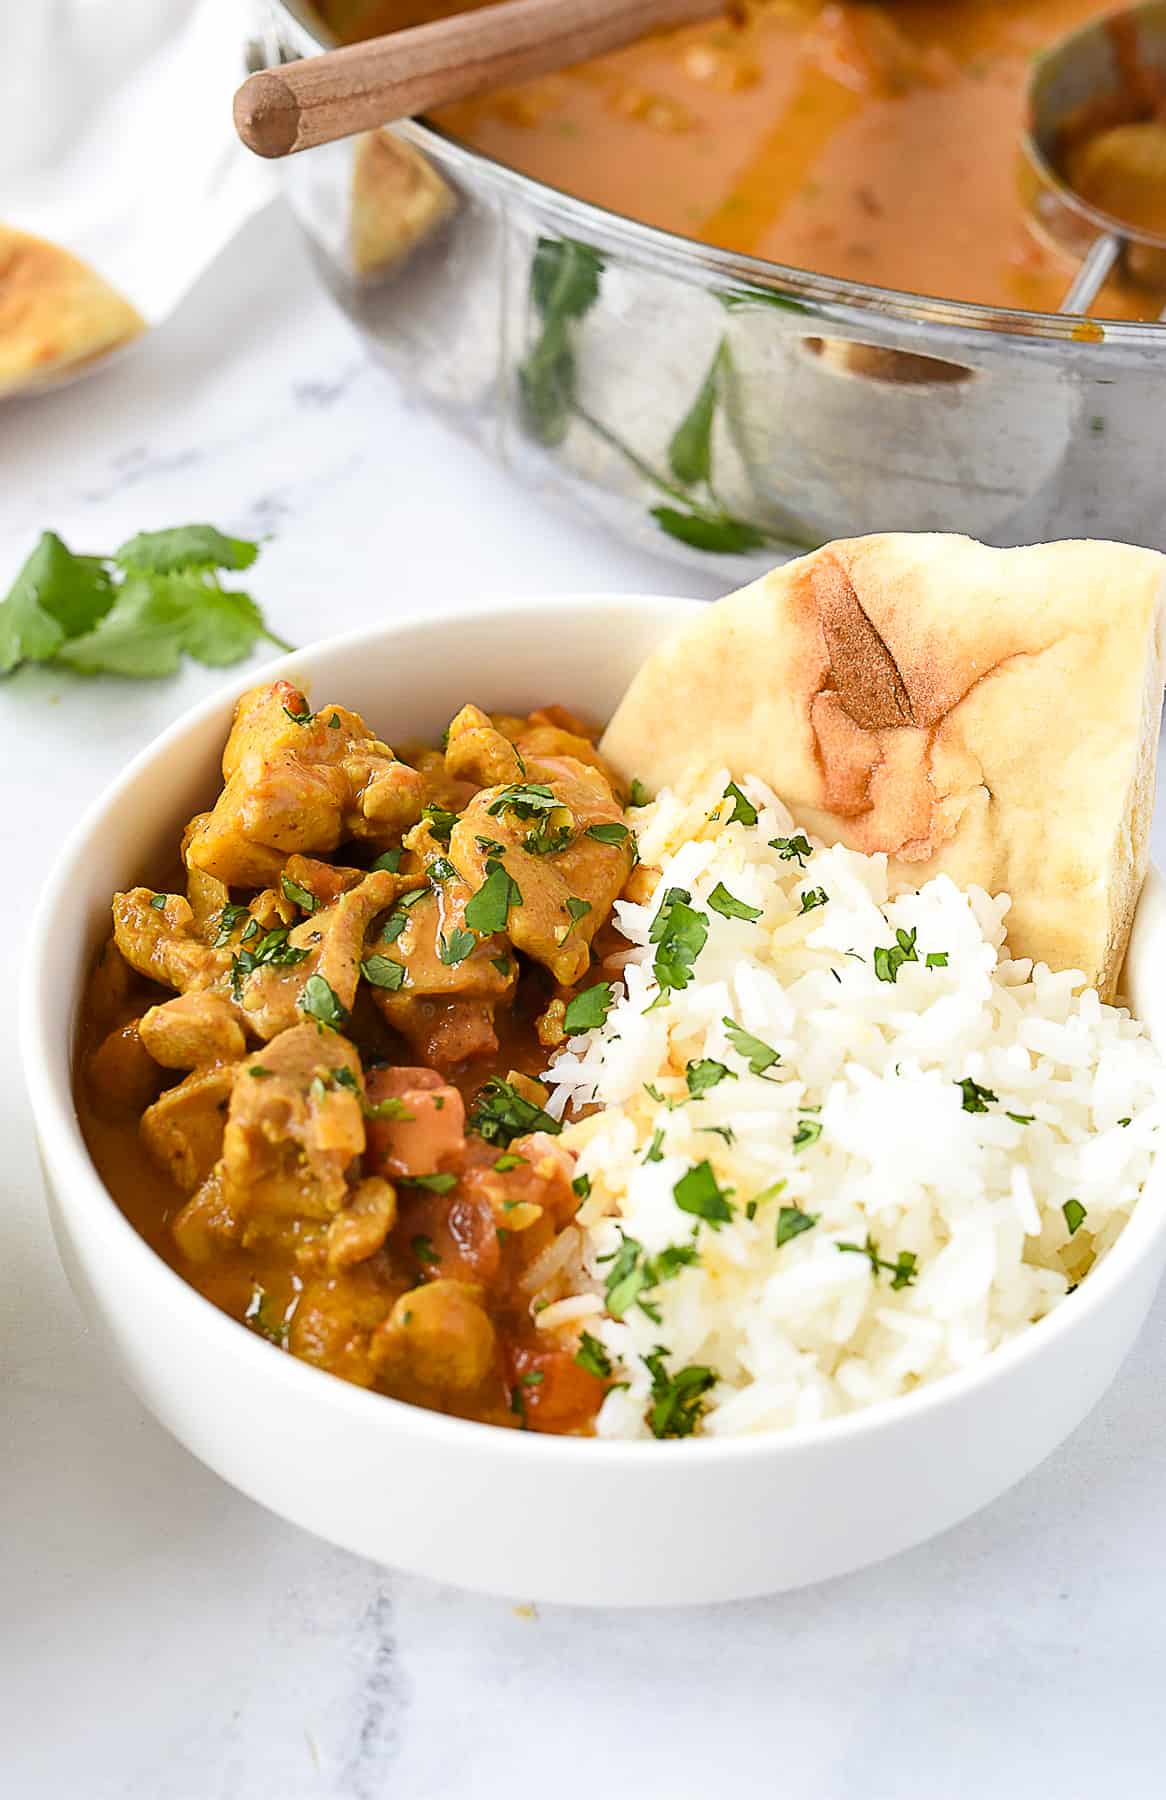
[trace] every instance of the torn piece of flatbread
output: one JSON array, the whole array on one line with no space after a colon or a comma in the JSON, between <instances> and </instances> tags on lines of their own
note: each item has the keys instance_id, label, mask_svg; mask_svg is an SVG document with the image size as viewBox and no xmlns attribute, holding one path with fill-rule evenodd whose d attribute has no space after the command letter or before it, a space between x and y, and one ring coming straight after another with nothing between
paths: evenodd
<instances>
[{"instance_id":1,"label":"torn piece of flatbread","mask_svg":"<svg viewBox=\"0 0 1166 1800\"><path fill-rule=\"evenodd\" d=\"M1166 557L1150 550L1085 540L998 551L954 534L880 534L833 544L784 566L718 603L656 650L633 680L600 746L624 777L638 776L652 792L721 767L766 779L806 830L859 851L888 853L894 888L915 887L938 872L1013 898L1007 925L1012 954L1083 971L1108 999L1115 990L1147 861L1163 678Z\"/></svg>"},{"instance_id":2,"label":"torn piece of flatbread","mask_svg":"<svg viewBox=\"0 0 1166 1800\"><path fill-rule=\"evenodd\" d=\"M48 379L108 353L143 332L146 323L136 309L81 260L53 243L0 224L0 396L35 387Z\"/></svg>"},{"instance_id":3,"label":"torn piece of flatbread","mask_svg":"<svg viewBox=\"0 0 1166 1800\"><path fill-rule=\"evenodd\" d=\"M388 130L362 135L355 147L352 178L350 240L352 265L356 274L367 277L383 273L398 263L451 212L454 200L452 190L421 153Z\"/></svg>"}]
</instances>

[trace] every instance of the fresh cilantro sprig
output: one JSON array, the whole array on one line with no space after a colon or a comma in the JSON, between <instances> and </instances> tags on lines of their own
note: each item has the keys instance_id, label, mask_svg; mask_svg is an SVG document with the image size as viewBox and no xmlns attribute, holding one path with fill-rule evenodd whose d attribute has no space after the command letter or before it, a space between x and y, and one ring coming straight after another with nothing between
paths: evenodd
<instances>
[{"instance_id":1,"label":"fresh cilantro sprig","mask_svg":"<svg viewBox=\"0 0 1166 1800\"><path fill-rule=\"evenodd\" d=\"M245 570L257 559L258 544L226 536L209 525L193 525L137 535L109 556L77 555L54 532L44 532L0 606L0 674L8 674L27 662L52 662L82 672L153 678L173 674L184 654L211 667L229 666L247 656L260 638L284 650L292 648L269 629L258 605L247 593L222 586L220 573Z\"/></svg>"},{"instance_id":2,"label":"fresh cilantro sprig","mask_svg":"<svg viewBox=\"0 0 1166 1800\"><path fill-rule=\"evenodd\" d=\"M486 1082L476 1095L468 1120L469 1127L487 1142L505 1148L516 1138L536 1130L557 1136L562 1130L561 1123L536 1104L520 1094L513 1084L495 1076Z\"/></svg>"}]
</instances>

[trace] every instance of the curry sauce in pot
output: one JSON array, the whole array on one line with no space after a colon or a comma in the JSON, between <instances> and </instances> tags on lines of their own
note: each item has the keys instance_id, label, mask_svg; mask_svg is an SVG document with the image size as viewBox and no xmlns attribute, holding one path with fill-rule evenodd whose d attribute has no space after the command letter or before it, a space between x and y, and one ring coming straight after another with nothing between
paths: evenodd
<instances>
[{"instance_id":1,"label":"curry sauce in pot","mask_svg":"<svg viewBox=\"0 0 1166 1800\"><path fill-rule=\"evenodd\" d=\"M1074 263L1032 231L1021 189L1025 86L1033 57L1062 34L1112 9L1100 0L748 0L730 16L666 32L563 72L444 108L431 121L454 138L512 168L595 205L712 246L865 284L999 307L1056 312L1074 274ZM319 10L338 37L350 41L468 9L438 0L319 0ZM1162 295L1112 280L1092 310L1109 317L1156 319Z\"/></svg>"}]
</instances>

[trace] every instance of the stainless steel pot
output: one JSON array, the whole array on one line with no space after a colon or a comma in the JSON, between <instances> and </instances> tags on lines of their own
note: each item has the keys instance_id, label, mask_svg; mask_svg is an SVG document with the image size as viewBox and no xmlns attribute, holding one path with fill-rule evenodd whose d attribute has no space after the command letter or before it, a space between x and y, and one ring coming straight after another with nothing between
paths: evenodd
<instances>
[{"instance_id":1,"label":"stainless steel pot","mask_svg":"<svg viewBox=\"0 0 1166 1800\"><path fill-rule=\"evenodd\" d=\"M1166 325L1108 323L1101 329L1064 316L1005 311L872 288L705 247L587 205L494 162L413 121L378 136L314 150L281 163L283 180L323 278L378 360L500 456L532 491L573 505L639 545L674 553L740 581L787 553L835 537L882 529L961 530L996 544L1089 534L1166 547ZM330 41L307 0L262 0L254 65L292 60Z\"/></svg>"}]
</instances>

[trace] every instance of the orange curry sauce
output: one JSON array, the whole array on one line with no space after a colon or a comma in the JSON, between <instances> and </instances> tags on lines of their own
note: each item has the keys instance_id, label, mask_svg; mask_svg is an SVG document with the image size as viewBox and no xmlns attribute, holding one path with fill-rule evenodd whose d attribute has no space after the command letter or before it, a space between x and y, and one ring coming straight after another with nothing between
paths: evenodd
<instances>
[{"instance_id":1,"label":"orange curry sauce","mask_svg":"<svg viewBox=\"0 0 1166 1800\"><path fill-rule=\"evenodd\" d=\"M703 243L868 284L1001 307L1056 311L1074 271L1071 261L1038 240L1026 222L1019 184L1024 91L1032 57L1061 34L1111 9L1106 0L746 0L738 18L686 26L549 77L445 108L433 120L449 134L499 161L580 198ZM439 0L318 0L337 35L351 40L467 9ZM1111 283L1093 310L1105 316L1154 319L1161 297Z\"/></svg>"},{"instance_id":2,"label":"orange curry sauce","mask_svg":"<svg viewBox=\"0 0 1166 1800\"><path fill-rule=\"evenodd\" d=\"M193 819L163 889L137 888L114 898L114 932L89 981L79 1035L75 1089L79 1119L98 1172L132 1224L167 1263L215 1305L279 1347L351 1381L430 1408L493 1423L556 1432L587 1432L606 1390L570 1336L538 1329L538 1313L566 1290L572 1269L557 1258L581 1199L572 1156L558 1142L534 1076L564 1037L564 1009L616 942L606 919L635 862L634 837L621 822L624 798L579 721L558 709L492 721L468 706L451 725L447 750L390 751L353 712L309 705L289 683L243 696L223 764L227 782L213 810ZM500 867L513 879L508 922L491 933L467 904ZM475 1100L493 1077L520 1106L500 1125L473 1118ZM327 972L323 993L343 1002L332 1028L307 1003ZM246 973L247 961L273 929L280 944L275 961ZM554 797L533 813L512 802L526 781ZM340 914L372 896L355 932Z\"/></svg>"}]
</instances>

